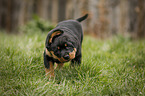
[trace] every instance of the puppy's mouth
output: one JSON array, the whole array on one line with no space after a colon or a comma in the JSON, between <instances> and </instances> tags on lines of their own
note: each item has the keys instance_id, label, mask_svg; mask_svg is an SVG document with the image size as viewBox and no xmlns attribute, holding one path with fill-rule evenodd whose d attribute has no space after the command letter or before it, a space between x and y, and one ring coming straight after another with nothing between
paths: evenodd
<instances>
[{"instance_id":1,"label":"puppy's mouth","mask_svg":"<svg viewBox=\"0 0 145 96\"><path fill-rule=\"evenodd\" d=\"M64 55L66 56L60 58L55 55L53 51L51 51L49 52L46 48L46 54L49 56L54 58L55 59L56 59L62 63L67 62L75 58L76 52L77 51L75 47L72 52L71 51L68 55Z\"/></svg>"},{"instance_id":2,"label":"puppy's mouth","mask_svg":"<svg viewBox=\"0 0 145 96\"><path fill-rule=\"evenodd\" d=\"M69 61L75 58L76 50L76 48L74 48L73 51L63 57L64 61Z\"/></svg>"},{"instance_id":3,"label":"puppy's mouth","mask_svg":"<svg viewBox=\"0 0 145 96\"><path fill-rule=\"evenodd\" d=\"M74 48L72 52L71 52L67 55L63 56L65 57L58 58L59 61L63 63L63 62L67 62L75 58L76 52L76 48Z\"/></svg>"}]
</instances>

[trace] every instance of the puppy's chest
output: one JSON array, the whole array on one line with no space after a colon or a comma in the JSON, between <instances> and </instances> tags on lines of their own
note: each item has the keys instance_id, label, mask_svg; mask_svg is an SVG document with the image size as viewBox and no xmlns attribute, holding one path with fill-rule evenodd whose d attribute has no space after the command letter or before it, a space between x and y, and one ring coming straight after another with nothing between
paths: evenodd
<instances>
[{"instance_id":1,"label":"puppy's chest","mask_svg":"<svg viewBox=\"0 0 145 96\"><path fill-rule=\"evenodd\" d=\"M53 58L53 62L57 63L57 64L69 62L71 60L67 61L63 61L59 62L61 61L52 57Z\"/></svg>"},{"instance_id":2,"label":"puppy's chest","mask_svg":"<svg viewBox=\"0 0 145 96\"><path fill-rule=\"evenodd\" d=\"M59 64L60 63L62 63L60 61L54 58L53 57L53 61Z\"/></svg>"}]
</instances>

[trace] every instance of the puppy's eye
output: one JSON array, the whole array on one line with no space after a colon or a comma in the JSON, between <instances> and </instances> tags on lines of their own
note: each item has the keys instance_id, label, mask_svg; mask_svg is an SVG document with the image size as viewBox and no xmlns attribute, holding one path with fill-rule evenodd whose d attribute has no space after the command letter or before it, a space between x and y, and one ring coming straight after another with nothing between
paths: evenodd
<instances>
[{"instance_id":1,"label":"puppy's eye","mask_svg":"<svg viewBox=\"0 0 145 96\"><path fill-rule=\"evenodd\" d=\"M57 47L58 51L60 48L61 47Z\"/></svg>"}]
</instances>

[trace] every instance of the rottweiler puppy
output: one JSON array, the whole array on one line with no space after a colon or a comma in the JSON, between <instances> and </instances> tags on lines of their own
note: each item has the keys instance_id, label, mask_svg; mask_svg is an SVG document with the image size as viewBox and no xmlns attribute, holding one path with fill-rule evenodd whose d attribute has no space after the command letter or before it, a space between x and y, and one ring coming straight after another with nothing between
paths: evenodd
<instances>
[{"instance_id":1,"label":"rottweiler puppy","mask_svg":"<svg viewBox=\"0 0 145 96\"><path fill-rule=\"evenodd\" d=\"M57 26L48 33L45 44L44 57L44 64L45 66L46 76L50 77L54 77L54 63L57 63L56 67L57 67L61 68L65 62L71 61L72 66L73 65L75 64L79 64L81 63L81 59L82 55L81 52L81 48L83 37L83 33L82 28L80 22L84 20L88 17L88 14L85 15L75 20L68 20L60 22L59 22Z\"/></svg>"}]
</instances>

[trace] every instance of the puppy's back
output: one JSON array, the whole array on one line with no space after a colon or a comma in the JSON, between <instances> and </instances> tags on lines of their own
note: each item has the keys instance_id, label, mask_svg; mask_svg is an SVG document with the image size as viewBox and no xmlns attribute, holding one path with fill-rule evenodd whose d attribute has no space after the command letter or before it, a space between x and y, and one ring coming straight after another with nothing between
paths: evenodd
<instances>
[{"instance_id":1,"label":"puppy's back","mask_svg":"<svg viewBox=\"0 0 145 96\"><path fill-rule=\"evenodd\" d=\"M82 27L80 23L81 22L79 22L75 20L65 20L67 21L63 21L58 23L57 27L62 28L69 28L67 29L71 30L72 34L76 35L78 38L79 36L79 38L82 42L83 36L83 32Z\"/></svg>"}]
</instances>

